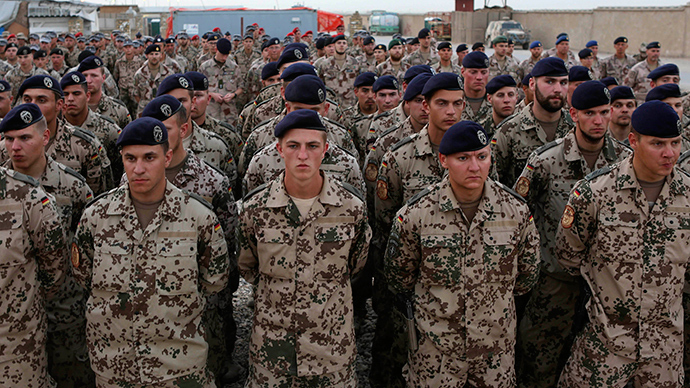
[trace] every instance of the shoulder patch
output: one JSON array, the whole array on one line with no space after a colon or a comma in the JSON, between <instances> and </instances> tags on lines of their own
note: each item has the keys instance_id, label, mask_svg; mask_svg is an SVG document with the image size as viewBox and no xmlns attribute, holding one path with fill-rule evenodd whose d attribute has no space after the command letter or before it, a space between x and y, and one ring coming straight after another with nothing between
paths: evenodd
<instances>
[{"instance_id":1,"label":"shoulder patch","mask_svg":"<svg viewBox=\"0 0 690 388\"><path fill-rule=\"evenodd\" d=\"M591 181L600 176L610 173L612 170L610 165L609 165L595 171L585 176L586 181Z\"/></svg>"},{"instance_id":2,"label":"shoulder patch","mask_svg":"<svg viewBox=\"0 0 690 388\"><path fill-rule=\"evenodd\" d=\"M342 186L345 189L350 192L358 198L363 202L366 203L366 201L362 193L356 188L348 183L344 182L339 182Z\"/></svg>"},{"instance_id":3,"label":"shoulder patch","mask_svg":"<svg viewBox=\"0 0 690 388\"><path fill-rule=\"evenodd\" d=\"M416 194L407 201L407 205L411 205L417 203L423 197L431 192L431 191L428 187Z\"/></svg>"},{"instance_id":4,"label":"shoulder patch","mask_svg":"<svg viewBox=\"0 0 690 388\"><path fill-rule=\"evenodd\" d=\"M546 151L557 146L563 142L563 138L560 138L553 141L539 147L534 152L538 155L540 155Z\"/></svg>"},{"instance_id":5,"label":"shoulder patch","mask_svg":"<svg viewBox=\"0 0 690 388\"><path fill-rule=\"evenodd\" d=\"M517 199L522 203L528 204L527 203L527 201L523 197L513 190L512 189L497 181L494 181L498 186L504 190Z\"/></svg>"},{"instance_id":6,"label":"shoulder patch","mask_svg":"<svg viewBox=\"0 0 690 388\"><path fill-rule=\"evenodd\" d=\"M389 148L390 151L394 151L400 148L404 145L410 143L414 140L414 136L416 135L411 135L413 136L409 136L399 141L393 145Z\"/></svg>"},{"instance_id":7,"label":"shoulder patch","mask_svg":"<svg viewBox=\"0 0 690 388\"><path fill-rule=\"evenodd\" d=\"M508 122L512 121L512 119L519 115L519 112L515 112L510 116L506 118L497 125L496 128L499 129Z\"/></svg>"},{"instance_id":8,"label":"shoulder patch","mask_svg":"<svg viewBox=\"0 0 690 388\"><path fill-rule=\"evenodd\" d=\"M270 182L267 182L257 187L246 194L243 198L243 202L245 202L253 196L258 193L262 191L267 188L267 187Z\"/></svg>"},{"instance_id":9,"label":"shoulder patch","mask_svg":"<svg viewBox=\"0 0 690 388\"><path fill-rule=\"evenodd\" d=\"M58 164L59 168L60 168L67 173L75 177L81 181L86 183L86 178L84 177L78 172L72 168L59 163Z\"/></svg>"},{"instance_id":10,"label":"shoulder patch","mask_svg":"<svg viewBox=\"0 0 690 388\"><path fill-rule=\"evenodd\" d=\"M39 181L32 177L16 171L11 172L13 173L8 174L8 175L17 180L28 184L32 186L37 187L40 185Z\"/></svg>"},{"instance_id":11,"label":"shoulder patch","mask_svg":"<svg viewBox=\"0 0 690 388\"><path fill-rule=\"evenodd\" d=\"M96 139L95 135L91 132L85 129L83 129L79 127L75 127L73 134L78 137L88 141L88 142L93 143Z\"/></svg>"},{"instance_id":12,"label":"shoulder patch","mask_svg":"<svg viewBox=\"0 0 690 388\"><path fill-rule=\"evenodd\" d=\"M243 111L252 105L256 104L256 100L254 99L252 100L243 106L242 112Z\"/></svg>"},{"instance_id":13,"label":"shoulder patch","mask_svg":"<svg viewBox=\"0 0 690 388\"><path fill-rule=\"evenodd\" d=\"M188 191L183 189L182 191L186 194L198 201L209 209L213 211L214 210L212 205L202 197L197 194Z\"/></svg>"}]
</instances>

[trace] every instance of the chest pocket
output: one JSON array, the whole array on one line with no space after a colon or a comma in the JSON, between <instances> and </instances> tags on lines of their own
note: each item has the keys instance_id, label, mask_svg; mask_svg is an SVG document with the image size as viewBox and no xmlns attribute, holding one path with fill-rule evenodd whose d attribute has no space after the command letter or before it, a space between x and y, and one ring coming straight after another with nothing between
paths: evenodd
<instances>
[{"instance_id":1,"label":"chest pocket","mask_svg":"<svg viewBox=\"0 0 690 388\"><path fill-rule=\"evenodd\" d=\"M642 259L641 252L637 249L625 249L630 247L631 242L642 241L642 237L639 231L640 227L640 219L641 215L633 211L629 212L615 212L602 210L599 215L598 242L598 251L602 260L633 263L640 263Z\"/></svg>"},{"instance_id":2,"label":"chest pocket","mask_svg":"<svg viewBox=\"0 0 690 388\"><path fill-rule=\"evenodd\" d=\"M487 282L493 283L509 281L516 276L516 271L515 242L514 238L515 228L498 228L488 227L483 233L484 251L483 258L485 275ZM517 222L511 220L501 221L503 223L514 223L517 227Z\"/></svg>"},{"instance_id":3,"label":"chest pocket","mask_svg":"<svg viewBox=\"0 0 690 388\"><path fill-rule=\"evenodd\" d=\"M422 255L423 259L420 268L420 272L419 276L420 282L430 286L442 286L447 287L456 285L462 282L463 270L463 259L465 255L465 250L462 245L463 237L458 235L447 235L430 234L421 236Z\"/></svg>"},{"instance_id":4,"label":"chest pocket","mask_svg":"<svg viewBox=\"0 0 690 388\"><path fill-rule=\"evenodd\" d=\"M100 246L96 246L94 250L94 257L92 283L92 288L113 292L128 292L131 281L133 263L130 259L129 254L129 247L123 244L121 245L115 241L104 241Z\"/></svg>"},{"instance_id":5,"label":"chest pocket","mask_svg":"<svg viewBox=\"0 0 690 388\"><path fill-rule=\"evenodd\" d=\"M262 258L259 262L259 272L270 277L288 279L294 279L296 250L294 243L294 229L290 228L280 229L274 229L266 228L259 231L257 237L257 250Z\"/></svg>"},{"instance_id":6,"label":"chest pocket","mask_svg":"<svg viewBox=\"0 0 690 388\"><path fill-rule=\"evenodd\" d=\"M7 267L25 264L28 260L24 254L24 235L22 227L23 223L23 214L21 204L17 203L0 207L0 244L7 252L0 257L0 267Z\"/></svg>"},{"instance_id":7,"label":"chest pocket","mask_svg":"<svg viewBox=\"0 0 690 388\"><path fill-rule=\"evenodd\" d=\"M349 217L342 219L341 223L315 224L315 239L316 243L315 268L314 276L323 279L341 278L349 273L348 263L350 250L355 233L354 223L354 217Z\"/></svg>"},{"instance_id":8,"label":"chest pocket","mask_svg":"<svg viewBox=\"0 0 690 388\"><path fill-rule=\"evenodd\" d=\"M676 263L683 264L687 263L690 256L690 207L668 207L664 219L665 226L668 230L668 234L665 239L665 245L666 253L665 257L668 257L671 262Z\"/></svg>"},{"instance_id":9,"label":"chest pocket","mask_svg":"<svg viewBox=\"0 0 690 388\"><path fill-rule=\"evenodd\" d=\"M550 183L550 190L554 195L558 195L561 199L565 198L567 200L569 196L571 190L577 181L578 180L552 180Z\"/></svg>"},{"instance_id":10,"label":"chest pocket","mask_svg":"<svg viewBox=\"0 0 690 388\"><path fill-rule=\"evenodd\" d=\"M194 293L198 291L197 283L198 277L197 250L197 242L193 239L182 239L173 241L170 248L171 240L167 239L165 244L159 243L159 251L161 256L159 265L159 270L157 272L156 287L160 295L182 295Z\"/></svg>"}]
</instances>

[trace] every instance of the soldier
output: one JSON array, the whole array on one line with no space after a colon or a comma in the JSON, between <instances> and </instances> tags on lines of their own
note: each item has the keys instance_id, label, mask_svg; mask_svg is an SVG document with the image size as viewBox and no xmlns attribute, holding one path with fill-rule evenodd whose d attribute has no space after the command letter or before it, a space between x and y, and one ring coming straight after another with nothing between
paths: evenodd
<instances>
[{"instance_id":1,"label":"soldier","mask_svg":"<svg viewBox=\"0 0 690 388\"><path fill-rule=\"evenodd\" d=\"M3 385L17 387L56 387L55 381L49 376L46 348L47 327L46 300L56 294L67 271L67 250L64 232L58 211L55 206L55 197L46 193L35 179L21 173L1 167L0 174L4 194L0 203L4 208L2 259L2 274L0 287L3 318L0 334L3 344L0 348L0 367ZM30 128L39 130L46 127L46 122L38 106L31 104L20 104L8 113L0 124L0 132L4 133L10 129L15 132Z\"/></svg>"},{"instance_id":2,"label":"soldier","mask_svg":"<svg viewBox=\"0 0 690 388\"><path fill-rule=\"evenodd\" d=\"M96 56L89 56L80 63L77 71L83 74L87 81L88 90L90 94L88 102L89 108L97 113L114 121L120 128L124 128L132 119L125 105L120 101L103 93L103 85L106 78L104 71L103 62Z\"/></svg>"},{"instance_id":3,"label":"soldier","mask_svg":"<svg viewBox=\"0 0 690 388\"><path fill-rule=\"evenodd\" d=\"M407 61L403 59L403 46L399 39L394 39L389 42L388 47L389 57L382 63L376 66L376 72L379 77L386 75L391 75L397 78L399 82L402 84L405 72L409 69L410 65Z\"/></svg>"},{"instance_id":4,"label":"soldier","mask_svg":"<svg viewBox=\"0 0 690 388\"><path fill-rule=\"evenodd\" d=\"M377 64L384 61L379 62L376 57L374 53L375 45L375 40L372 36L367 36L363 38L362 45L362 54L356 58L360 65L361 71L374 72Z\"/></svg>"},{"instance_id":5,"label":"soldier","mask_svg":"<svg viewBox=\"0 0 690 388\"><path fill-rule=\"evenodd\" d=\"M521 80L528 74L529 74L534 66L541 58L543 51L543 47L541 41L534 41L530 43L529 49L530 53L530 57L522 61L519 66L517 72L518 79Z\"/></svg>"},{"instance_id":6,"label":"soldier","mask_svg":"<svg viewBox=\"0 0 690 388\"><path fill-rule=\"evenodd\" d=\"M49 73L49 75L53 76L48 69L47 65L48 61L48 55L46 51L40 50L36 50L38 51L33 51L33 55L32 53L34 65L40 69L47 70L45 71Z\"/></svg>"},{"instance_id":7,"label":"soldier","mask_svg":"<svg viewBox=\"0 0 690 388\"><path fill-rule=\"evenodd\" d=\"M75 170L85 178L88 185L95 194L99 194L114 186L110 161L102 144L94 134L77 127L72 126L57 114L64 108L64 94L58 81L49 76L43 75L37 75L28 79L23 83L18 92L19 100L25 103L34 103L39 106L46 120L50 135L50 140L47 147L46 154L58 162ZM8 159L8 155L4 154L3 161Z\"/></svg>"},{"instance_id":8,"label":"soldier","mask_svg":"<svg viewBox=\"0 0 690 388\"><path fill-rule=\"evenodd\" d=\"M70 33L65 36L64 48L66 49L65 56L65 61L69 67L73 67L78 66L79 62L78 61L78 56L81 50L76 47L76 39L74 35Z\"/></svg>"},{"instance_id":9,"label":"soldier","mask_svg":"<svg viewBox=\"0 0 690 388\"><path fill-rule=\"evenodd\" d=\"M13 67L15 67L19 65L17 53L19 48L17 44L11 42L7 44L5 51L5 56L4 60L10 65Z\"/></svg>"},{"instance_id":10,"label":"soldier","mask_svg":"<svg viewBox=\"0 0 690 388\"><path fill-rule=\"evenodd\" d=\"M355 369L356 347L353 327L351 278L365 265L371 231L367 223L366 209L359 190L319 172L326 150L326 128L317 113L307 108L289 113L275 128L275 135L279 140L277 147L285 162L285 173L246 196L240 217L239 238L240 252L238 261L243 278L256 286L256 304L250 346L250 368L246 387L301 386L355 387L357 383ZM299 274L305 272L312 274L304 281ZM324 332L323 328L338 328Z\"/></svg>"},{"instance_id":11,"label":"soldier","mask_svg":"<svg viewBox=\"0 0 690 388\"><path fill-rule=\"evenodd\" d=\"M33 58L29 46L23 46L17 51L18 65L5 74L5 79L10 83L13 99L16 100L18 95L17 93L20 87L26 79L36 75L49 75L46 71L35 66L33 62Z\"/></svg>"},{"instance_id":12,"label":"soldier","mask_svg":"<svg viewBox=\"0 0 690 388\"><path fill-rule=\"evenodd\" d=\"M534 101L534 92L530 88L529 80L532 78L532 74L528 74L521 80L521 86L524 97L516 106L516 111L520 111L529 104Z\"/></svg>"},{"instance_id":13,"label":"soldier","mask_svg":"<svg viewBox=\"0 0 690 388\"><path fill-rule=\"evenodd\" d=\"M373 52L375 60L375 63L373 72L376 72L376 68L377 68L379 64L381 64L386 61L387 57L388 57L387 52L387 46L384 44L377 44L375 47Z\"/></svg>"},{"instance_id":14,"label":"soldier","mask_svg":"<svg viewBox=\"0 0 690 388\"><path fill-rule=\"evenodd\" d=\"M515 190L526 199L533 213L541 239L542 265L539 280L526 305L524 317L520 324L518 338L518 387L555 387L563 365L561 357L568 354L575 334L571 332L575 319L577 301L580 297L580 281L564 271L558 263L556 252L556 231L570 192L575 183L592 172L622 160L631 154L631 150L610 137L607 132L611 108L609 90L599 81L587 81L576 88L570 113L576 125L566 136L540 147L531 154L527 164L515 186Z\"/></svg>"},{"instance_id":15,"label":"soldier","mask_svg":"<svg viewBox=\"0 0 690 388\"><path fill-rule=\"evenodd\" d=\"M622 36L614 39L614 44L615 54L606 58L601 61L601 73L602 77L615 77L619 84L623 82L628 72L637 62L631 55L625 54L628 47L628 39Z\"/></svg>"},{"instance_id":16,"label":"soldier","mask_svg":"<svg viewBox=\"0 0 690 388\"><path fill-rule=\"evenodd\" d=\"M357 133L366 133L366 143L365 154L362 156L361 163L364 163L364 158L377 138L385 131L395 126L407 118L409 111L406 109L407 105L401 102L402 93L396 79L392 76L383 76L378 78L372 89L376 92L376 103L379 108L376 114L371 118L371 122L368 127L368 132L366 126L363 131L358 122ZM407 84L413 80L417 75L425 73L433 74L433 71L429 65L417 65L409 68L405 74L402 90L405 90Z\"/></svg>"},{"instance_id":17,"label":"soldier","mask_svg":"<svg viewBox=\"0 0 690 388\"><path fill-rule=\"evenodd\" d=\"M254 39L252 34L246 34L242 43L243 47L238 50L234 51L233 58L235 62L240 68L243 74L247 74L250 67L253 62L261 57L261 53L253 48L254 46Z\"/></svg>"},{"instance_id":18,"label":"soldier","mask_svg":"<svg viewBox=\"0 0 690 388\"><path fill-rule=\"evenodd\" d=\"M451 72L460 75L461 73L461 66L455 64L451 62L452 52L452 47L450 42L440 42L437 46L437 50L439 57L439 63L433 68L437 73L444 72Z\"/></svg>"},{"instance_id":19,"label":"soldier","mask_svg":"<svg viewBox=\"0 0 690 388\"><path fill-rule=\"evenodd\" d=\"M452 73L440 73L427 80L422 93L429 111L429 122L421 131L402 140L390 148L382 158L377 176L375 207L375 228L377 235L374 239L383 253L395 214L405 202L428 186L440 181L446 173L441 167L434 149L439 144L444 133L454 124L459 121L465 106L462 78ZM395 297L388 288L384 273L384 262L374 263L374 285L372 301L374 309L378 316L375 335L372 346L372 367L369 377L372 387L387 386L399 387L404 385L402 375L402 368L405 363L408 343L402 318L394 311Z\"/></svg>"},{"instance_id":20,"label":"soldier","mask_svg":"<svg viewBox=\"0 0 690 388\"><path fill-rule=\"evenodd\" d=\"M124 55L117 59L114 65L113 76L117 80L120 91L120 98L127 108L128 111L131 115L136 113L137 104L132 92L135 88L134 80L134 76L138 70L143 66L144 59L140 56L135 55L132 41L126 40L123 45Z\"/></svg>"},{"instance_id":21,"label":"soldier","mask_svg":"<svg viewBox=\"0 0 690 388\"><path fill-rule=\"evenodd\" d=\"M267 85L262 85L262 78L261 78L263 67L272 62L276 63L280 56L280 49L279 40L276 38L271 38L262 44L261 48L262 52L262 59L257 59L251 66L246 76L246 86L248 89L249 97L256 98L262 88Z\"/></svg>"},{"instance_id":22,"label":"soldier","mask_svg":"<svg viewBox=\"0 0 690 388\"><path fill-rule=\"evenodd\" d=\"M354 122L354 121L366 116L372 115L377 111L377 107L375 99L376 95L373 91L372 87L377 79L376 74L372 72L363 72L354 80L354 93L358 102L343 111L343 122L345 127L350 129Z\"/></svg>"},{"instance_id":23,"label":"soldier","mask_svg":"<svg viewBox=\"0 0 690 388\"><path fill-rule=\"evenodd\" d=\"M551 57L557 57L564 61L568 69L573 66L578 65L579 61L578 61L576 56L570 49L569 42L569 38L567 34L561 33L557 38L555 47L545 52L542 56L542 58Z\"/></svg>"},{"instance_id":24,"label":"soldier","mask_svg":"<svg viewBox=\"0 0 690 388\"><path fill-rule=\"evenodd\" d=\"M581 84L585 82L590 80L594 80L594 76L590 69L583 66L573 66L569 68L568 77L568 91L566 101L568 107L571 106L571 102L572 96L576 88Z\"/></svg>"},{"instance_id":25,"label":"soldier","mask_svg":"<svg viewBox=\"0 0 690 388\"><path fill-rule=\"evenodd\" d=\"M511 76L505 75L500 75L491 80L486 87L486 98L492 109L492 115L486 119L483 123L477 123L483 126L490 139L493 136L497 127L505 119L513 115L517 101L518 96L517 91L517 85L515 81Z\"/></svg>"},{"instance_id":26,"label":"soldier","mask_svg":"<svg viewBox=\"0 0 690 388\"><path fill-rule=\"evenodd\" d=\"M188 70L196 70L196 58L198 54L198 50L194 46L190 44L189 35L183 31L177 34L178 51L177 49L178 54L185 58L187 61L189 68Z\"/></svg>"},{"instance_id":27,"label":"soldier","mask_svg":"<svg viewBox=\"0 0 690 388\"><path fill-rule=\"evenodd\" d=\"M411 349L404 372L409 387L458 387L466 385L488 387L515 387L515 332L517 321L514 297L526 294L537 281L540 258L538 233L528 209L523 200L508 188L487 178L491 168L489 138L480 125L469 121L462 121L449 128L439 146L440 165L447 171L447 176L437 183L430 186L411 199L397 214L386 252L385 269L389 284L399 298L398 307L406 313ZM471 248L461 249L462 244Z\"/></svg>"},{"instance_id":28,"label":"soldier","mask_svg":"<svg viewBox=\"0 0 690 388\"><path fill-rule=\"evenodd\" d=\"M72 248L73 275L90 294L86 315L90 358L96 374L97 386L181 385L183 381L200 387L214 387L213 376L207 367L206 355L208 348L201 323L206 297L225 288L231 266L222 228L210 205L199 196L181 191L166 180L166 170L172 159L166 127L156 119L147 117L136 120L123 129L119 141L128 182L89 205L83 214ZM155 326L154 331L140 330L140 325ZM138 349L143 351L132 352L123 349Z\"/></svg>"},{"instance_id":29,"label":"soldier","mask_svg":"<svg viewBox=\"0 0 690 388\"><path fill-rule=\"evenodd\" d=\"M69 69L65 63L65 56L63 50L59 48L56 48L50 51L50 64L49 69L57 74L60 78L66 74Z\"/></svg>"},{"instance_id":30,"label":"soldier","mask_svg":"<svg viewBox=\"0 0 690 388\"><path fill-rule=\"evenodd\" d=\"M476 122L482 125L491 118L491 106L486 97L486 86L489 80L489 58L482 52L474 52L474 51L465 56L461 73L464 79L466 108L464 109L462 119Z\"/></svg>"},{"instance_id":31,"label":"soldier","mask_svg":"<svg viewBox=\"0 0 690 388\"><path fill-rule=\"evenodd\" d=\"M417 36L420 45L418 49L407 57L407 62L410 66L426 64L435 67L440 60L438 53L432 48L431 43L432 38L431 36L431 32L428 28L424 28L419 31Z\"/></svg>"},{"instance_id":32,"label":"soldier","mask_svg":"<svg viewBox=\"0 0 690 388\"><path fill-rule=\"evenodd\" d=\"M349 107L356 102L356 96L354 95L353 86L355 79L360 72L360 63L353 57L347 54L347 41L344 35L337 35L332 39L336 53L332 57L320 62L318 67L315 66L318 74L322 79L327 87L333 90L336 95L336 100L340 105Z\"/></svg>"},{"instance_id":33,"label":"soldier","mask_svg":"<svg viewBox=\"0 0 690 388\"><path fill-rule=\"evenodd\" d=\"M643 61L638 63L631 68L626 75L623 83L627 86L631 87L635 93L638 103L644 101L647 93L652 88L646 78L650 72L663 64L659 59L660 53L660 43L655 41L646 45L646 52L647 58Z\"/></svg>"},{"instance_id":34,"label":"soldier","mask_svg":"<svg viewBox=\"0 0 690 388\"><path fill-rule=\"evenodd\" d=\"M593 55L593 59L592 68L596 75L597 73L598 75L598 79L601 78L601 64L598 55L598 42L594 40L590 40L585 46L586 49L590 49L591 50Z\"/></svg>"},{"instance_id":35,"label":"soldier","mask_svg":"<svg viewBox=\"0 0 690 388\"><path fill-rule=\"evenodd\" d=\"M605 85L606 85L609 90L611 90L619 85L618 81L613 77L606 77L599 80Z\"/></svg>"},{"instance_id":36,"label":"soldier","mask_svg":"<svg viewBox=\"0 0 690 388\"><path fill-rule=\"evenodd\" d=\"M517 79L517 67L506 55L508 44L508 40L504 35L500 35L493 39L494 54L489 57L489 80L499 75L506 74L511 76L515 79Z\"/></svg>"},{"instance_id":37,"label":"soldier","mask_svg":"<svg viewBox=\"0 0 690 388\"><path fill-rule=\"evenodd\" d=\"M11 85L7 81L0 79L0 120L10 111L13 99L11 93Z\"/></svg>"},{"instance_id":38,"label":"soldier","mask_svg":"<svg viewBox=\"0 0 690 388\"><path fill-rule=\"evenodd\" d=\"M530 154L539 147L565 135L574 125L568 113L564 108L568 87L568 71L563 61L553 56L539 61L532 70L532 77L529 81L530 88L535 94L535 101L504 121L498 128L492 140L492 152L497 174L500 182L508 186L512 187L522 171Z\"/></svg>"},{"instance_id":39,"label":"soldier","mask_svg":"<svg viewBox=\"0 0 690 388\"><path fill-rule=\"evenodd\" d=\"M638 385L681 387L683 380L683 309L681 299L687 271L689 246L684 213L690 210L687 193L690 188L690 176L674 167L680 153L681 139L679 118L670 107L660 101L652 101L639 106L632 116L633 129L629 136L630 143L635 152L617 165L602 169L576 184L561 218L556 240L556 256L567 273L573 276L582 276L592 295L587 304L587 315L589 322L575 340L570 357L560 377L559 386L578 387L591 386L592 382L604 382L611 387L622 387L631 379Z\"/></svg>"},{"instance_id":40,"label":"soldier","mask_svg":"<svg viewBox=\"0 0 690 388\"><path fill-rule=\"evenodd\" d=\"M513 55L514 51L514 47L515 45L513 40L509 38L508 41L508 47L506 51L506 58L513 63L514 66L518 67L520 63Z\"/></svg>"},{"instance_id":41,"label":"soldier","mask_svg":"<svg viewBox=\"0 0 690 388\"><path fill-rule=\"evenodd\" d=\"M632 128L631 121L631 117L637 106L637 102L634 93L630 87L624 86L618 86L610 90L611 100L611 117L608 128L610 136L619 141L629 146L628 136Z\"/></svg>"},{"instance_id":42,"label":"soldier","mask_svg":"<svg viewBox=\"0 0 690 388\"><path fill-rule=\"evenodd\" d=\"M178 64L180 70L183 72L190 69L189 65L186 58L181 55L176 54L176 40L174 37L170 37L165 40L163 46L163 52L165 56L164 63L167 64L169 58ZM170 65L171 69L176 70L175 66Z\"/></svg>"},{"instance_id":43,"label":"soldier","mask_svg":"<svg viewBox=\"0 0 690 388\"><path fill-rule=\"evenodd\" d=\"M579 51L578 56L580 60L581 65L587 68L592 74L592 80L599 80L601 76L598 67L594 67L594 60L595 58L592 50L588 48Z\"/></svg>"},{"instance_id":44,"label":"soldier","mask_svg":"<svg viewBox=\"0 0 690 388\"><path fill-rule=\"evenodd\" d=\"M206 49L197 59L197 69L199 69L202 64L207 61L213 58L217 52L217 48L216 44L221 38L219 34L213 33L209 34L205 45Z\"/></svg>"},{"instance_id":45,"label":"soldier","mask_svg":"<svg viewBox=\"0 0 690 388\"><path fill-rule=\"evenodd\" d=\"M158 93L158 88L164 79L173 72L170 68L161 62L161 47L155 44L146 47L146 60L140 69L136 71L134 78L134 83L135 87L132 91L132 95L137 103L137 116L140 116L145 107Z\"/></svg>"},{"instance_id":46,"label":"soldier","mask_svg":"<svg viewBox=\"0 0 690 388\"><path fill-rule=\"evenodd\" d=\"M470 52L468 47L467 44L462 43L464 44L460 44L456 47L457 63L458 66L462 66L462 62L465 56Z\"/></svg>"},{"instance_id":47,"label":"soldier","mask_svg":"<svg viewBox=\"0 0 690 388\"><path fill-rule=\"evenodd\" d=\"M239 113L237 109L236 98L240 97L244 94L245 84L244 75L240 67L229 57L231 46L231 42L224 38L219 40L216 45L217 49L214 57L199 65L199 72L207 76L209 80L209 94L211 98L211 102L209 106L209 114L225 121L234 126L238 124Z\"/></svg>"}]
</instances>

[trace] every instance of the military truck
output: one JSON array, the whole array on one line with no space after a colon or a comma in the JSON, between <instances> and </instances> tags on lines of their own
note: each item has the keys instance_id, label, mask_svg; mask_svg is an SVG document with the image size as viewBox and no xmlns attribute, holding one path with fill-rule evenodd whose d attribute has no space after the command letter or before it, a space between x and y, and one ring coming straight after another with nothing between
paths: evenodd
<instances>
[{"instance_id":1,"label":"military truck","mask_svg":"<svg viewBox=\"0 0 690 388\"><path fill-rule=\"evenodd\" d=\"M488 24L485 35L486 41L486 46L493 47L492 41L499 35L503 35L512 40L516 46L522 46L523 49L528 49L531 39L531 35L529 30L526 31L523 27L520 22L507 19L496 21L492 21Z\"/></svg>"}]
</instances>

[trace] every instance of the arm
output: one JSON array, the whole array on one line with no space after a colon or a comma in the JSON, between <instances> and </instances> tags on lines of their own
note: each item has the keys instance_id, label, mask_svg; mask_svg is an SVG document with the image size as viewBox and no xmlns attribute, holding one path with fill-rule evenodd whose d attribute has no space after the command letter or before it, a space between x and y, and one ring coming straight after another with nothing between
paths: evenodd
<instances>
[{"instance_id":1,"label":"arm","mask_svg":"<svg viewBox=\"0 0 690 388\"><path fill-rule=\"evenodd\" d=\"M403 206L402 180L397 162L389 150L384 156L381 163L376 184L375 211L376 212L375 225L377 232L384 236L381 242L382 246L379 248L384 249L388 237L391 229L391 224L395 217L395 213Z\"/></svg>"},{"instance_id":2,"label":"arm","mask_svg":"<svg viewBox=\"0 0 690 388\"><path fill-rule=\"evenodd\" d=\"M348 259L350 272L351 276L363 269L366 263L368 255L370 241L372 236L372 232L367 220L366 209L366 205L362 202L359 206L360 210L356 216L355 235Z\"/></svg>"},{"instance_id":3,"label":"arm","mask_svg":"<svg viewBox=\"0 0 690 388\"><path fill-rule=\"evenodd\" d=\"M237 240L239 253L238 256L238 264L240 273L246 281L254 285L258 284L259 279L258 264L257 241L254 229L253 221L248 213L246 209L240 212L239 221L239 226L237 229Z\"/></svg>"},{"instance_id":4,"label":"arm","mask_svg":"<svg viewBox=\"0 0 690 388\"><path fill-rule=\"evenodd\" d=\"M199 229L197 247L198 245L198 254L197 259L199 270L199 284L201 288L207 295L219 292L227 286L229 275L230 262L228 256L228 251L223 230L220 223L214 214L209 213L201 217L201 221L198 227Z\"/></svg>"},{"instance_id":5,"label":"arm","mask_svg":"<svg viewBox=\"0 0 690 388\"><path fill-rule=\"evenodd\" d=\"M534 223L533 219L529 213L525 212L521 225L520 241L517 247L518 273L515 285L514 292L515 296L527 294L536 283L538 279L541 258L539 234Z\"/></svg>"},{"instance_id":6,"label":"arm","mask_svg":"<svg viewBox=\"0 0 690 388\"><path fill-rule=\"evenodd\" d=\"M76 233L72 243L72 255L73 275L77 283L84 287L89 292L91 287L94 253L94 239L92 232L96 230L97 224L93 222L96 218L93 205L84 211L78 224ZM77 261L75 266L75 253L77 256Z\"/></svg>"},{"instance_id":7,"label":"arm","mask_svg":"<svg viewBox=\"0 0 690 388\"><path fill-rule=\"evenodd\" d=\"M384 271L389 283L389 287L397 294L410 294L413 290L418 277L420 263L422 259L419 228L415 220L411 219L408 206L406 204L396 215L396 220L393 224L384 258Z\"/></svg>"},{"instance_id":8,"label":"arm","mask_svg":"<svg viewBox=\"0 0 690 388\"><path fill-rule=\"evenodd\" d=\"M569 200L561 219L556 236L556 254L559 262L567 272L574 276L580 276L580 267L583 261L587 258L590 244L590 240L596 230L597 222L597 210L594 202L590 184L585 180L581 180L576 184L571 192Z\"/></svg>"},{"instance_id":9,"label":"arm","mask_svg":"<svg viewBox=\"0 0 690 388\"><path fill-rule=\"evenodd\" d=\"M24 205L24 218L29 221L23 226L28 234L31 242L31 246L38 265L38 279L48 296L53 295L59 288L68 269L66 259L70 256L66 241L66 233L62 226L59 214L55 206L56 200L52 195L45 193L41 188L34 188L27 196Z\"/></svg>"}]
</instances>

